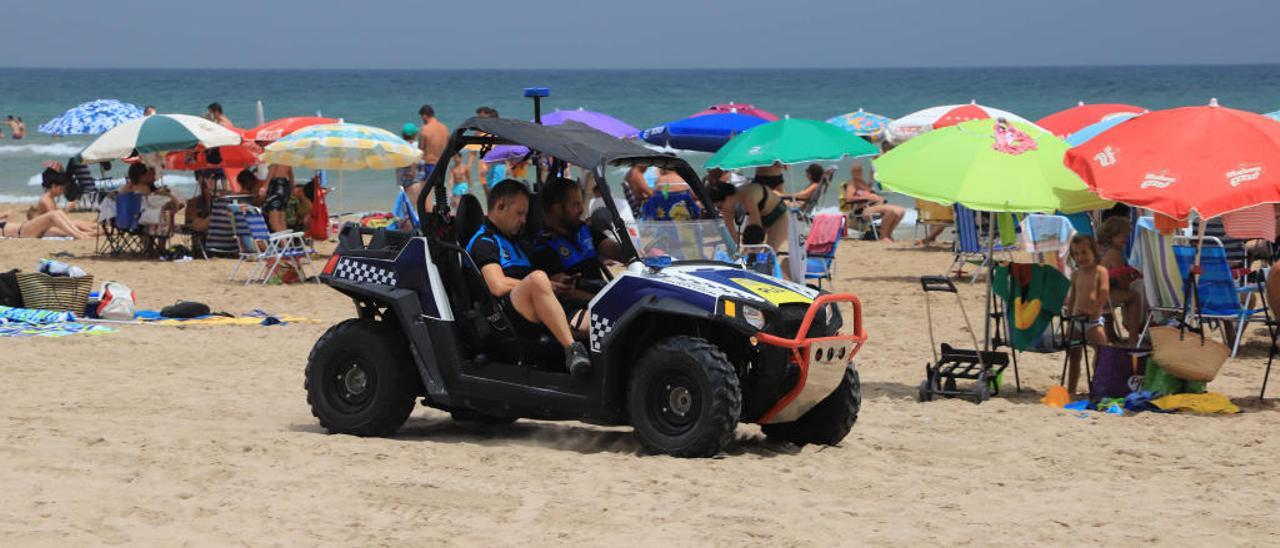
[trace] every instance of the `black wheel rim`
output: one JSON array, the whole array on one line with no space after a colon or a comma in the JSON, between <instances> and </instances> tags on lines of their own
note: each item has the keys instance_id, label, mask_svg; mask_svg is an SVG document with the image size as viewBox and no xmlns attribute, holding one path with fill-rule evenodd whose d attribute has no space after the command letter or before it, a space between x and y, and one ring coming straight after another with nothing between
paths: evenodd
<instances>
[{"instance_id":1,"label":"black wheel rim","mask_svg":"<svg viewBox=\"0 0 1280 548\"><path fill-rule=\"evenodd\" d=\"M350 356L344 356L335 361L326 380L327 391L330 400L336 408L348 413L358 412L370 403L377 387L377 381L376 370L360 360Z\"/></svg>"},{"instance_id":2,"label":"black wheel rim","mask_svg":"<svg viewBox=\"0 0 1280 548\"><path fill-rule=\"evenodd\" d=\"M648 420L658 432L668 436L678 436L688 432L694 427L701 413L702 401L696 381L688 375L678 371L664 371L656 376L649 385L646 396Z\"/></svg>"}]
</instances>

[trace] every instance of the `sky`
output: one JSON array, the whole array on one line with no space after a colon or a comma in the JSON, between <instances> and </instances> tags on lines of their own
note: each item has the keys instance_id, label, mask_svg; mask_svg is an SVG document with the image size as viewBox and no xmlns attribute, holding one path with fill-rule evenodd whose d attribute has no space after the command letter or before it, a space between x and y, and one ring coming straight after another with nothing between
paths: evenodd
<instances>
[{"instance_id":1,"label":"sky","mask_svg":"<svg viewBox=\"0 0 1280 548\"><path fill-rule=\"evenodd\" d=\"M1274 26L1280 19L1280 2L1273 0L828 0L505 0L450 2L422 0L219 0L215 2L113 0L105 4L83 0L16 0L5 8L5 50L0 66L70 68L305 68L440 69L577 68L820 68L1278 63L1280 54Z\"/></svg>"}]
</instances>

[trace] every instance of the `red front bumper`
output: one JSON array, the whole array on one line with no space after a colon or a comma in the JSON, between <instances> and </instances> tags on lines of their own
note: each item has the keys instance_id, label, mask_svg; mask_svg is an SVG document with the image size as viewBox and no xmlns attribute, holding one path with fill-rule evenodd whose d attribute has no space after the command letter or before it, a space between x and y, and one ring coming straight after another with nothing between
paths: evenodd
<instances>
[{"instance_id":1,"label":"red front bumper","mask_svg":"<svg viewBox=\"0 0 1280 548\"><path fill-rule=\"evenodd\" d=\"M790 360L800 368L800 377L796 385L759 419L758 423L789 422L797 419L832 392L839 384L849 363L867 339L862 320L860 300L854 294L826 294L818 297L809 307L793 339L759 332L756 337L761 343L790 350ZM818 312L827 305L839 306L839 303L849 303L852 311L852 333L812 338L806 337Z\"/></svg>"}]
</instances>

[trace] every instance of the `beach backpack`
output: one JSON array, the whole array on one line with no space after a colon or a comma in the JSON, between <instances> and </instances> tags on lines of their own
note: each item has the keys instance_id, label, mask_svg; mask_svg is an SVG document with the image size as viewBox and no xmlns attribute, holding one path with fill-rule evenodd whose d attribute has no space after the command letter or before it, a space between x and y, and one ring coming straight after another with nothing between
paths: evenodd
<instances>
[{"instance_id":1,"label":"beach backpack","mask_svg":"<svg viewBox=\"0 0 1280 548\"><path fill-rule=\"evenodd\" d=\"M128 287L118 282L109 281L104 283L100 292L101 296L97 311L97 317L104 319L119 320L133 320L135 313L135 296L133 291Z\"/></svg>"},{"instance_id":2,"label":"beach backpack","mask_svg":"<svg viewBox=\"0 0 1280 548\"><path fill-rule=\"evenodd\" d=\"M1143 389L1143 378L1151 351L1147 349L1120 347L1105 345L1097 348L1097 359L1090 389L1091 399L1122 397L1126 396L1131 392Z\"/></svg>"}]
</instances>

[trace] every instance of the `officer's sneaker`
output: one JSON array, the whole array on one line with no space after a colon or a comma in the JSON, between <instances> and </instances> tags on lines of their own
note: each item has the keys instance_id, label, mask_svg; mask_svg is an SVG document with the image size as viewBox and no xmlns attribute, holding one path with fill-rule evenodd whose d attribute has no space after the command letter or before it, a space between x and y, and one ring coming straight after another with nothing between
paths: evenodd
<instances>
[{"instance_id":1,"label":"officer's sneaker","mask_svg":"<svg viewBox=\"0 0 1280 548\"><path fill-rule=\"evenodd\" d=\"M588 373L591 367L588 352L585 346L581 342L575 341L565 350L566 356L566 367L571 374L576 377L585 377Z\"/></svg>"}]
</instances>

